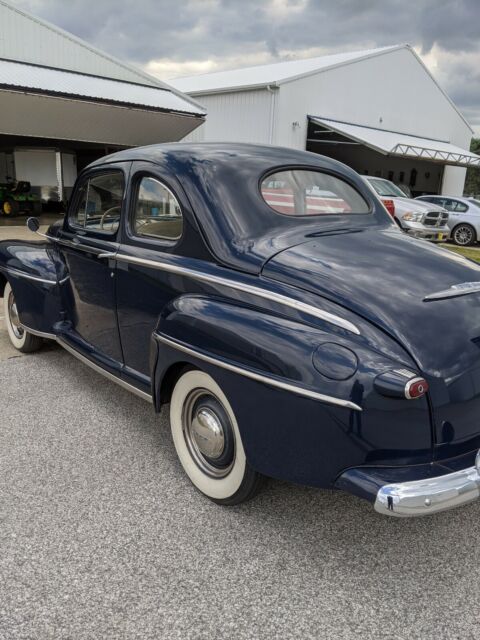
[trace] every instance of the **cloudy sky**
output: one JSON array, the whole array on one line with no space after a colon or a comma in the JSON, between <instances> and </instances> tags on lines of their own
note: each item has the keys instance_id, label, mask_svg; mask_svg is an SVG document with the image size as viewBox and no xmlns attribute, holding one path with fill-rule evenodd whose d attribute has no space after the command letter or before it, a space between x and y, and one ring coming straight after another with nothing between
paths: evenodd
<instances>
[{"instance_id":1,"label":"cloudy sky","mask_svg":"<svg viewBox=\"0 0 480 640\"><path fill-rule=\"evenodd\" d=\"M474 0L350 0L165 0L15 0L10 0L14 4L56 24L115 56L131 62L164 80L175 77L283 60L317 56L323 54L403 43L412 44L436 77L480 135L480 0Z\"/></svg>"}]
</instances>

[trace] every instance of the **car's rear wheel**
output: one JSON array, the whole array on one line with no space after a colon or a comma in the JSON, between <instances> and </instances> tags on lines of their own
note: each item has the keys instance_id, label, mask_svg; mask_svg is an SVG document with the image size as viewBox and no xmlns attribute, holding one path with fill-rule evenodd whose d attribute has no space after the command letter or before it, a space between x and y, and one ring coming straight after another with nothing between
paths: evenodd
<instances>
[{"instance_id":1,"label":"car's rear wheel","mask_svg":"<svg viewBox=\"0 0 480 640\"><path fill-rule=\"evenodd\" d=\"M20 208L18 202L11 198L7 198L2 204L2 213L4 216L11 217L18 215Z\"/></svg>"},{"instance_id":2,"label":"car's rear wheel","mask_svg":"<svg viewBox=\"0 0 480 640\"><path fill-rule=\"evenodd\" d=\"M11 342L16 349L24 353L30 353L39 350L43 344L43 340L39 337L31 334L24 329L20 322L18 311L11 285L7 282L4 292L4 311L6 324L9 337Z\"/></svg>"},{"instance_id":3,"label":"car's rear wheel","mask_svg":"<svg viewBox=\"0 0 480 640\"><path fill-rule=\"evenodd\" d=\"M189 370L178 379L173 391L170 406L170 420L173 439L177 454L187 475L196 488L209 498L217 503L229 505L239 504L253 497L263 485L263 476L252 469L246 459L238 426L234 413L224 393L210 375L198 370Z\"/></svg>"},{"instance_id":4,"label":"car's rear wheel","mask_svg":"<svg viewBox=\"0 0 480 640\"><path fill-rule=\"evenodd\" d=\"M458 225L454 228L451 236L454 243L459 246L469 246L474 244L477 241L475 229L471 225L464 223Z\"/></svg>"}]
</instances>

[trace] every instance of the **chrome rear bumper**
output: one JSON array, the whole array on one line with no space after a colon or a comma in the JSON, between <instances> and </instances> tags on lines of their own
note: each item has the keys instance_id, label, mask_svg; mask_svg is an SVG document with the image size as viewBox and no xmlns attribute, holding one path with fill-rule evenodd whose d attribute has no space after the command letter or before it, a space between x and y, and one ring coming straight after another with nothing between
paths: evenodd
<instances>
[{"instance_id":1,"label":"chrome rear bumper","mask_svg":"<svg viewBox=\"0 0 480 640\"><path fill-rule=\"evenodd\" d=\"M407 517L427 515L450 509L472 501L480 496L480 456L477 455L477 461L476 466L471 467L445 475L418 480L384 485L378 490L374 506L377 512L386 515L400 517Z\"/></svg>"}]
</instances>

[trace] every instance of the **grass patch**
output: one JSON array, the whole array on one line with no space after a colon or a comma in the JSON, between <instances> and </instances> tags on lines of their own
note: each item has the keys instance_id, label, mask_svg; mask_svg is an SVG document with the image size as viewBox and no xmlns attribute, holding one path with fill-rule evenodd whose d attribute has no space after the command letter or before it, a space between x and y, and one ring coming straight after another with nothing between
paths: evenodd
<instances>
[{"instance_id":1,"label":"grass patch","mask_svg":"<svg viewBox=\"0 0 480 640\"><path fill-rule=\"evenodd\" d=\"M448 244L444 244L443 247L448 250L452 251L477 262L480 262L480 249L469 247L461 247L454 245Z\"/></svg>"}]
</instances>

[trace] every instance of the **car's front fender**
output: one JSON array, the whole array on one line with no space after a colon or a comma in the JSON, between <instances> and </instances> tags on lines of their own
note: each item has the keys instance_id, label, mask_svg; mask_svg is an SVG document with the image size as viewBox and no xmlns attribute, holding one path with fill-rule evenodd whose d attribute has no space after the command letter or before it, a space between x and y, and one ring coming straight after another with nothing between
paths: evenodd
<instances>
[{"instance_id":1,"label":"car's front fender","mask_svg":"<svg viewBox=\"0 0 480 640\"><path fill-rule=\"evenodd\" d=\"M0 275L4 280L9 282L15 296L21 322L26 327L37 333L53 334L53 324L59 320L61 307L59 291L59 282L69 278L63 266L56 257L55 251L51 244L42 242L35 242L29 243L22 241L12 240L0 242Z\"/></svg>"}]
</instances>

